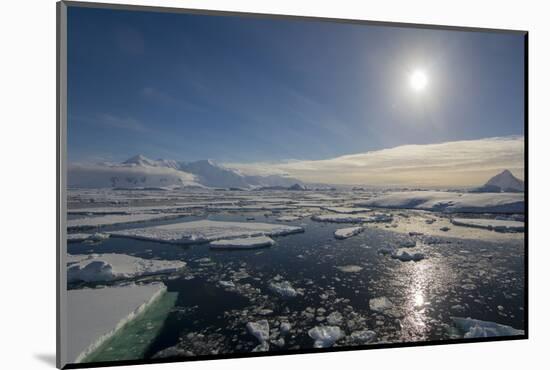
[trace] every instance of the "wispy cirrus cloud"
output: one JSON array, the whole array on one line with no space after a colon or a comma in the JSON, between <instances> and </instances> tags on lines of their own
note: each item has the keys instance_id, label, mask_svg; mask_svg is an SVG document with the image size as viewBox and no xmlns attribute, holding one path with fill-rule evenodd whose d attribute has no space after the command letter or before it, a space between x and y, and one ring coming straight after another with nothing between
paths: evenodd
<instances>
[{"instance_id":1,"label":"wispy cirrus cloud","mask_svg":"<svg viewBox=\"0 0 550 370\"><path fill-rule=\"evenodd\" d=\"M360 184L378 186L473 186L483 184L492 176L504 169L509 169L519 178L523 178L524 158L524 136L511 136L473 140L466 140L424 145L405 145L392 148L357 154L347 155L325 160L292 160L276 163L229 163L225 165L247 174L286 174L307 182L341 184Z\"/></svg>"}]
</instances>

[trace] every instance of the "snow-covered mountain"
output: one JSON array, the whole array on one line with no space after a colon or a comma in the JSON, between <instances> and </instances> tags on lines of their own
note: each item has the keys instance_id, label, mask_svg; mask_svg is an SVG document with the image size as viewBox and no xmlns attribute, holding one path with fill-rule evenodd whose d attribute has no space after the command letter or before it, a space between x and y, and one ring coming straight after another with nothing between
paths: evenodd
<instances>
[{"instance_id":1,"label":"snow-covered mountain","mask_svg":"<svg viewBox=\"0 0 550 370\"><path fill-rule=\"evenodd\" d=\"M524 192L524 182L514 176L510 171L506 169L502 172L496 175L490 179L486 184L481 187L474 190L476 192Z\"/></svg>"},{"instance_id":2,"label":"snow-covered mountain","mask_svg":"<svg viewBox=\"0 0 550 370\"><path fill-rule=\"evenodd\" d=\"M245 177L232 170L223 167L210 160L200 160L193 162L179 162L179 169L186 172L191 173L198 177L200 183L208 187L235 188L249 188L251 185Z\"/></svg>"},{"instance_id":3,"label":"snow-covered mountain","mask_svg":"<svg viewBox=\"0 0 550 370\"><path fill-rule=\"evenodd\" d=\"M137 163L105 164L89 165L73 164L68 166L68 187L96 188L154 188L177 187L204 187L197 180L195 175L167 167L162 167L143 163Z\"/></svg>"},{"instance_id":4,"label":"snow-covered mountain","mask_svg":"<svg viewBox=\"0 0 550 370\"><path fill-rule=\"evenodd\" d=\"M244 175L235 170L224 167L210 160L202 160L191 162L183 162L163 159L153 160L141 155L136 155L121 163L105 163L93 165L82 165L74 164L69 166L68 183L69 187L120 187L127 188L168 187L207 187L252 189L271 186L278 186L288 188L295 186L304 187L299 180L279 175L259 176Z\"/></svg>"}]
</instances>

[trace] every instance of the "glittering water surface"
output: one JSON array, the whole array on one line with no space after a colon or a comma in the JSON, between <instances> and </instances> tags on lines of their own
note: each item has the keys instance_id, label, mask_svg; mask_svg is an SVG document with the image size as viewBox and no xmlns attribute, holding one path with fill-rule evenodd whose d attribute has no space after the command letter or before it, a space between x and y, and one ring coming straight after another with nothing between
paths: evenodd
<instances>
[{"instance_id":1,"label":"glittering water surface","mask_svg":"<svg viewBox=\"0 0 550 370\"><path fill-rule=\"evenodd\" d=\"M368 329L377 334L369 343L425 341L455 338L451 316L470 317L524 329L524 241L517 238L499 238L493 241L460 238L416 236L396 232L386 225L367 226L363 233L344 240L335 240L335 229L356 225L321 223L303 219L283 224L303 226L306 232L274 238L277 244L267 249L231 251L213 251L206 245L181 246L113 237L98 244L70 243L67 251L72 254L107 253L123 253L149 259L184 260L188 267L181 272L167 276L150 277L142 280L162 280L177 297L162 326L143 354L143 358L251 352L259 343L245 328L248 322L266 319L270 325L271 351L312 347L314 342L307 331L318 325L336 325L345 333L334 345L345 346L359 344L351 333ZM426 258L417 262L403 262L380 253L379 248L399 246L412 240L416 241L416 246L405 251L423 253ZM255 216L255 222L276 222L260 213L235 214L221 212L188 217L182 220L204 219L247 222L247 217ZM270 283L288 281L298 293L296 297L282 297L270 289ZM392 306L378 312L369 307L369 299L386 296ZM288 334L281 333L279 325L284 322L292 326ZM165 221L133 225L139 227L176 221ZM219 281L231 281L235 286L223 286ZM129 228L120 226L101 230ZM82 285L73 285L68 288L77 288Z\"/></svg>"}]
</instances>

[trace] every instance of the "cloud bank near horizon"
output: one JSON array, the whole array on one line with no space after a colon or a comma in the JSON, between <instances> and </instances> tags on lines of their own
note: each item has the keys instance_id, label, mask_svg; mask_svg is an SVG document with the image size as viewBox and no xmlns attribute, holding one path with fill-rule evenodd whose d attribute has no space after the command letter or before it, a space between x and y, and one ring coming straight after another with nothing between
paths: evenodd
<instances>
[{"instance_id":1,"label":"cloud bank near horizon","mask_svg":"<svg viewBox=\"0 0 550 370\"><path fill-rule=\"evenodd\" d=\"M379 186L420 186L428 187L451 186L475 186L484 184L489 178L505 169L509 169L516 177L523 179L524 159L524 136L510 136L422 145L405 145L392 148L357 154L347 155L325 160L293 160L284 162L238 163L227 163L223 165L249 175L260 175L277 174L290 176L309 183L318 183Z\"/></svg>"}]
</instances>

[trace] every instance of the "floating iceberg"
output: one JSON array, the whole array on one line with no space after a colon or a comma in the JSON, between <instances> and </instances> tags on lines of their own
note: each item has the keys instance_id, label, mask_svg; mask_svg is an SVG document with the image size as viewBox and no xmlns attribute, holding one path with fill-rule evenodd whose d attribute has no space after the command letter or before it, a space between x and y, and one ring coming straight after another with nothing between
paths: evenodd
<instances>
[{"instance_id":1,"label":"floating iceberg","mask_svg":"<svg viewBox=\"0 0 550 370\"><path fill-rule=\"evenodd\" d=\"M295 233L299 233L305 231L302 227L263 223L245 222L233 222L202 220L197 221L183 222L158 226L124 230L110 233L115 236L177 244L188 244L212 242L217 240L263 236L280 236Z\"/></svg>"},{"instance_id":2,"label":"floating iceberg","mask_svg":"<svg viewBox=\"0 0 550 370\"><path fill-rule=\"evenodd\" d=\"M275 241L270 238L266 236L259 236L257 237L240 238L230 239L226 239L218 240L210 242L210 248L215 249L252 249L257 248L268 247L274 245Z\"/></svg>"},{"instance_id":3,"label":"floating iceberg","mask_svg":"<svg viewBox=\"0 0 550 370\"><path fill-rule=\"evenodd\" d=\"M68 290L67 295L68 319L67 331L71 334L68 343L67 354L69 362L81 362L104 342L115 334L123 327L138 316L165 293L166 289L165 285L160 283L145 285L129 285L96 289L88 289Z\"/></svg>"},{"instance_id":4,"label":"floating iceberg","mask_svg":"<svg viewBox=\"0 0 550 370\"><path fill-rule=\"evenodd\" d=\"M334 232L335 239L346 239L358 234L362 232L365 229L362 227L352 227L348 228L338 229Z\"/></svg>"},{"instance_id":5,"label":"floating iceberg","mask_svg":"<svg viewBox=\"0 0 550 370\"><path fill-rule=\"evenodd\" d=\"M455 317L451 317L455 326L463 333L463 338L477 338L501 336L508 336L523 335L525 331L516 329L512 327L492 322L478 320L469 318Z\"/></svg>"},{"instance_id":6,"label":"floating iceberg","mask_svg":"<svg viewBox=\"0 0 550 370\"><path fill-rule=\"evenodd\" d=\"M462 226L480 228L497 231L498 232L524 232L524 223L519 221L509 220L482 219L455 218L451 219L451 223L458 226Z\"/></svg>"},{"instance_id":7,"label":"floating iceberg","mask_svg":"<svg viewBox=\"0 0 550 370\"><path fill-rule=\"evenodd\" d=\"M308 335L314 340L314 348L327 348L332 346L333 344L344 336L344 334L338 326L316 326L308 331Z\"/></svg>"},{"instance_id":8,"label":"floating iceberg","mask_svg":"<svg viewBox=\"0 0 550 370\"><path fill-rule=\"evenodd\" d=\"M90 255L67 255L67 278L68 282L83 281L87 282L106 281L139 277L141 276L174 272L186 266L186 263L182 261L173 261L149 260L122 254L94 254Z\"/></svg>"}]
</instances>

